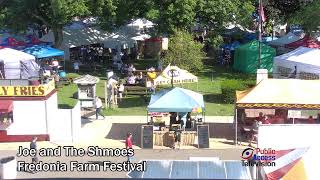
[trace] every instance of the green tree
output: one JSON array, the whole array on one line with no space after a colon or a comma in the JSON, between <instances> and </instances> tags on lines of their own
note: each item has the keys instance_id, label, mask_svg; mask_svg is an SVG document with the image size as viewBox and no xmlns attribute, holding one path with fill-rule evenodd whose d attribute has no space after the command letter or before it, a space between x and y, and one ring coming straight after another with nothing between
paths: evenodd
<instances>
[{"instance_id":1,"label":"green tree","mask_svg":"<svg viewBox=\"0 0 320 180\"><path fill-rule=\"evenodd\" d=\"M192 35L186 31L178 31L178 30L174 32L174 34L170 39L169 45L169 49L167 53L162 60L163 60L164 65L173 64L174 64L180 67L180 68L192 71L198 71L202 69L203 65L202 60L205 55L205 54L202 49L203 45L194 41Z\"/></svg>"},{"instance_id":2,"label":"green tree","mask_svg":"<svg viewBox=\"0 0 320 180\"><path fill-rule=\"evenodd\" d=\"M86 3L87 6L89 10L91 16L98 17L98 23L101 28L105 30L112 30L115 25L116 15L116 10L117 8L115 3L114 0L87 0Z\"/></svg>"},{"instance_id":3,"label":"green tree","mask_svg":"<svg viewBox=\"0 0 320 180\"><path fill-rule=\"evenodd\" d=\"M41 25L45 25L50 28L53 32L55 38L54 43L55 47L60 47L62 43L63 39L63 27L67 24L71 22L75 17L79 17L90 14L86 5L85 0L76 0L78 1L70 0L27 0L29 1L21 0L12 0L6 2L4 9L6 9L1 12L3 17L1 22L1 26L4 27L17 30L22 30L26 29L27 25L30 24L36 23Z\"/></svg>"},{"instance_id":4,"label":"green tree","mask_svg":"<svg viewBox=\"0 0 320 180\"><path fill-rule=\"evenodd\" d=\"M320 16L320 0L314 0L313 2L302 8L294 14L291 18L289 22L302 25L302 26L306 32L310 33L314 31L316 31L320 29L320 20L319 22Z\"/></svg>"},{"instance_id":5,"label":"green tree","mask_svg":"<svg viewBox=\"0 0 320 180\"><path fill-rule=\"evenodd\" d=\"M195 21L195 16L196 14L195 9L197 4L197 0L173 0L163 1L159 0L158 3L159 12L160 12L158 21L157 22L160 32L166 32L170 34L173 33L175 29L184 30L188 30Z\"/></svg>"},{"instance_id":6,"label":"green tree","mask_svg":"<svg viewBox=\"0 0 320 180\"><path fill-rule=\"evenodd\" d=\"M199 0L197 6L196 12L201 24L208 27L210 29L215 31L219 31L223 30L228 23L236 23L248 27L252 21L252 13L254 12L255 8L253 4L250 0L242 0L244 1L236 0L217 0L211 1L203 0Z\"/></svg>"}]
</instances>

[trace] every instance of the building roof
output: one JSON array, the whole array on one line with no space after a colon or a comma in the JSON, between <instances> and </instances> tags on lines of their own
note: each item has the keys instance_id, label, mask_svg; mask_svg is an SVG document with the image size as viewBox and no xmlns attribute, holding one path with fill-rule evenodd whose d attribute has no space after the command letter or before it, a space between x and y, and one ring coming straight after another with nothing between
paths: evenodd
<instances>
[{"instance_id":1,"label":"building roof","mask_svg":"<svg viewBox=\"0 0 320 180\"><path fill-rule=\"evenodd\" d=\"M128 177L133 178L141 178L174 179L251 179L250 173L248 167L243 166L241 161L234 161L210 160L204 161L182 160L147 160L146 163L146 171L142 172L132 171L128 173Z\"/></svg>"},{"instance_id":2,"label":"building roof","mask_svg":"<svg viewBox=\"0 0 320 180\"><path fill-rule=\"evenodd\" d=\"M95 84L99 82L99 78L89 75L85 75L80 77L79 77L74 80L73 82L76 84Z\"/></svg>"},{"instance_id":3,"label":"building roof","mask_svg":"<svg viewBox=\"0 0 320 180\"><path fill-rule=\"evenodd\" d=\"M253 88L245 91L237 91L237 95L236 104L238 108L275 108L298 109L320 109L320 96L319 92L320 86L320 80L311 80L289 79L267 79L262 81L257 85Z\"/></svg>"}]
</instances>

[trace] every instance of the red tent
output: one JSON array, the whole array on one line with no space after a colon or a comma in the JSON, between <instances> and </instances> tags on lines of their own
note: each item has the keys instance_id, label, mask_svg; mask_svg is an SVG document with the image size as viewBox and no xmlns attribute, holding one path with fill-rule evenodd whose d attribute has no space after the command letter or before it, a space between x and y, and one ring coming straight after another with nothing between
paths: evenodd
<instances>
[{"instance_id":1,"label":"red tent","mask_svg":"<svg viewBox=\"0 0 320 180\"><path fill-rule=\"evenodd\" d=\"M301 46L311 48L320 48L320 42L315 39L314 39L310 37L306 37L302 39L291 43L284 46L287 48L290 48L295 49Z\"/></svg>"}]
</instances>

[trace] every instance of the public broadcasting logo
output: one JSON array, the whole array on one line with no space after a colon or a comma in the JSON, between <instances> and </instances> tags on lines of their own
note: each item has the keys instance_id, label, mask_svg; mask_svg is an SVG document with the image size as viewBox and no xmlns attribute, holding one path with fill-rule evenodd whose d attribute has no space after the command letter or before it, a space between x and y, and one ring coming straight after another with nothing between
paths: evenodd
<instances>
[{"instance_id":1,"label":"public broadcasting logo","mask_svg":"<svg viewBox=\"0 0 320 180\"><path fill-rule=\"evenodd\" d=\"M266 149L267 148L262 149L258 148L247 148L245 149L244 149L241 156L242 160L242 165L245 166L274 166L277 164L274 162L276 159L276 155L275 157L276 151L270 148Z\"/></svg>"}]
</instances>

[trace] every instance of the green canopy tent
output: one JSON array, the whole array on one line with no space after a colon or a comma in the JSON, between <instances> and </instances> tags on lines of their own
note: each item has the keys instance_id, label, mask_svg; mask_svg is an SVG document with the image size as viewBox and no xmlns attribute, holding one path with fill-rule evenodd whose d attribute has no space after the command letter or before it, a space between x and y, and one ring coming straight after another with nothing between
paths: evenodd
<instances>
[{"instance_id":1,"label":"green canopy tent","mask_svg":"<svg viewBox=\"0 0 320 180\"><path fill-rule=\"evenodd\" d=\"M254 40L237 48L235 52L233 68L236 70L247 73L256 73L257 69L258 69L259 57L259 41ZM273 64L273 59L276 55L276 50L262 43L261 44L261 64L260 68L263 69L267 69L271 74L272 70Z\"/></svg>"}]
</instances>

